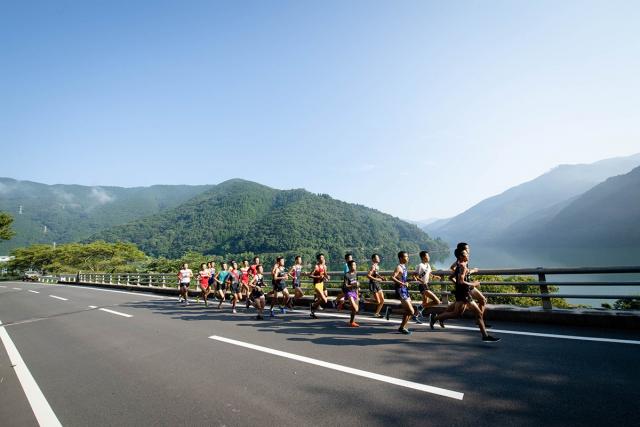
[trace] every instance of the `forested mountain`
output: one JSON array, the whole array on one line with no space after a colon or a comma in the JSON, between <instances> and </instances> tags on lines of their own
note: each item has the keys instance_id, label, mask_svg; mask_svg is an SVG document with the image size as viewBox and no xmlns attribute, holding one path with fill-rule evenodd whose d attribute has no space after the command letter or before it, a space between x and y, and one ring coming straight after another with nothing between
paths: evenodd
<instances>
[{"instance_id":1,"label":"forested mountain","mask_svg":"<svg viewBox=\"0 0 640 427\"><path fill-rule=\"evenodd\" d=\"M319 251L326 251L333 259L340 258L345 251L351 251L359 260L368 257L373 252L379 252L388 259L401 249L416 253L420 249L429 249L436 252L446 250L446 245L441 241L432 239L416 226L391 216L369 208L336 200L326 195L317 195L302 189L278 190L252 182L235 179L222 183L179 206L156 215L111 228L94 235L91 239L103 239L107 241L126 241L136 243L146 254L176 258L189 251L220 255L245 253L289 255L296 252L309 257Z\"/></svg>"},{"instance_id":2,"label":"forested mountain","mask_svg":"<svg viewBox=\"0 0 640 427\"><path fill-rule=\"evenodd\" d=\"M591 164L573 165L561 165L533 180L510 189L499 195L486 199L459 215L445 222L427 225L424 229L431 234L437 235L448 241L464 241L498 243L506 241L512 241L515 235L521 236L528 235L531 229L538 227L557 214L575 199L609 177L627 173L640 164L640 153L632 156L608 159Z\"/></svg>"},{"instance_id":3,"label":"forested mountain","mask_svg":"<svg viewBox=\"0 0 640 427\"><path fill-rule=\"evenodd\" d=\"M551 218L530 231L528 235L518 237L526 239L530 244L543 245L551 245L561 247L576 247L588 245L598 248L617 247L640 247L640 166L625 175L612 177L576 198Z\"/></svg>"},{"instance_id":4,"label":"forested mountain","mask_svg":"<svg viewBox=\"0 0 640 427\"><path fill-rule=\"evenodd\" d=\"M0 178L0 210L10 213L14 219L12 226L16 233L14 238L8 241L0 242L0 255L8 253L10 249L35 243L64 243L86 238L103 229L157 213L164 209L174 207L213 186L158 185L149 187L126 188L118 187L94 187L75 185L49 185L26 181L19 181L8 178Z\"/></svg>"}]
</instances>

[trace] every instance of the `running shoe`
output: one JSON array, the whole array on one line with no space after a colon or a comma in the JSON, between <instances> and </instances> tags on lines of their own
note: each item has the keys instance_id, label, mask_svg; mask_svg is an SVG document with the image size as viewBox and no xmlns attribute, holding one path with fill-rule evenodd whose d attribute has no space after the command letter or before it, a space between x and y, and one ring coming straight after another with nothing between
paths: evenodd
<instances>
[{"instance_id":1,"label":"running shoe","mask_svg":"<svg viewBox=\"0 0 640 427\"><path fill-rule=\"evenodd\" d=\"M360 325L358 323L354 322L350 322L349 325L351 327L359 327Z\"/></svg>"},{"instance_id":2,"label":"running shoe","mask_svg":"<svg viewBox=\"0 0 640 427\"><path fill-rule=\"evenodd\" d=\"M318 318L314 312L310 312L310 317L314 319L318 319Z\"/></svg>"},{"instance_id":3,"label":"running shoe","mask_svg":"<svg viewBox=\"0 0 640 427\"><path fill-rule=\"evenodd\" d=\"M189 306L187 305L189 305L189 301L187 300L185 300L185 305Z\"/></svg>"},{"instance_id":4,"label":"running shoe","mask_svg":"<svg viewBox=\"0 0 640 427\"><path fill-rule=\"evenodd\" d=\"M280 313L283 314L287 313L286 312L286 309L283 307L278 308L280 309Z\"/></svg>"},{"instance_id":5,"label":"running shoe","mask_svg":"<svg viewBox=\"0 0 640 427\"><path fill-rule=\"evenodd\" d=\"M233 310L232 308L232 313L235 314L237 314L237 312L235 308Z\"/></svg>"},{"instance_id":6,"label":"running shoe","mask_svg":"<svg viewBox=\"0 0 640 427\"><path fill-rule=\"evenodd\" d=\"M430 316L430 319L429 324L431 329L433 330L434 328L435 323L437 319L437 316L432 313ZM442 322L441 320L441 324L442 326Z\"/></svg>"},{"instance_id":7,"label":"running shoe","mask_svg":"<svg viewBox=\"0 0 640 427\"><path fill-rule=\"evenodd\" d=\"M483 343L484 342L497 342L501 340L501 338L498 338L488 335L482 338Z\"/></svg>"},{"instance_id":8,"label":"running shoe","mask_svg":"<svg viewBox=\"0 0 640 427\"><path fill-rule=\"evenodd\" d=\"M376 318L383 318L384 316L382 314L378 313L375 313L372 315Z\"/></svg>"},{"instance_id":9,"label":"running shoe","mask_svg":"<svg viewBox=\"0 0 640 427\"><path fill-rule=\"evenodd\" d=\"M338 311L342 311L344 307L344 301L342 301L338 303L337 309Z\"/></svg>"},{"instance_id":10,"label":"running shoe","mask_svg":"<svg viewBox=\"0 0 640 427\"><path fill-rule=\"evenodd\" d=\"M424 323L417 317L419 316L414 315L413 314L412 319L416 324L420 324Z\"/></svg>"},{"instance_id":11,"label":"running shoe","mask_svg":"<svg viewBox=\"0 0 640 427\"><path fill-rule=\"evenodd\" d=\"M274 310L272 309L270 309L270 317L274 317L275 315Z\"/></svg>"},{"instance_id":12,"label":"running shoe","mask_svg":"<svg viewBox=\"0 0 640 427\"><path fill-rule=\"evenodd\" d=\"M401 328L398 329L399 332L405 335L410 335L411 333L412 332L407 329L401 327Z\"/></svg>"}]
</instances>

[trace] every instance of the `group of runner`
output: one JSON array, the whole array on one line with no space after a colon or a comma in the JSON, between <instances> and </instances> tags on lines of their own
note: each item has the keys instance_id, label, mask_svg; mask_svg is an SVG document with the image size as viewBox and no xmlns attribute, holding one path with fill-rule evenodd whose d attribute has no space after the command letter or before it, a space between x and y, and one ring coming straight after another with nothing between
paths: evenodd
<instances>
[{"instance_id":1,"label":"group of runner","mask_svg":"<svg viewBox=\"0 0 640 427\"><path fill-rule=\"evenodd\" d=\"M264 319L266 299L270 298L269 316L275 316L274 307L278 305L280 313L286 313L287 308L293 310L296 302L304 296L301 286L302 277L307 276L313 280L314 299L310 306L310 317L317 318L316 312L330 305L339 310L343 310L345 303L350 309L349 327L359 327L355 319L365 302L358 279L357 264L351 254L346 254L340 294L330 303L326 284L330 279L325 256L321 253L316 256L316 264L310 273L303 272L302 257L296 256L292 268L286 269L284 257L278 257L271 270L271 290L266 288L264 270L259 257L254 257L252 265L245 259L239 269L236 261L222 262L219 272L214 261L202 263L195 277L199 285L201 297L206 307L212 290L219 301L217 308L221 307L230 293L232 313L237 313L237 304L244 300L247 311L252 305L257 311L257 319ZM451 266L450 280L455 286L455 301L439 314L429 312L428 320L432 330L437 321L443 329L445 320L461 317L467 309L474 313L483 341L493 342L501 340L487 334L484 318L487 298L479 291L479 281L472 281L470 276L478 271L469 267L470 246L466 243L459 243L454 252L456 260ZM422 301L415 309L409 293L409 254L402 250L398 255L398 264L390 278L394 286L396 296L399 301L402 319L398 332L407 335L411 333L407 327L410 319L417 323L425 322L424 311L442 303L429 284L432 274L428 251L419 252L420 262L412 276L417 282ZM393 310L388 306L385 315L380 314L386 303L382 283L387 280L379 274L380 255L374 253L366 276L369 282L370 303L375 306L373 317L389 319ZM188 305L188 290L194 274L185 262L178 274L180 295L178 301ZM287 282L290 278L293 290L293 296L289 291Z\"/></svg>"}]
</instances>

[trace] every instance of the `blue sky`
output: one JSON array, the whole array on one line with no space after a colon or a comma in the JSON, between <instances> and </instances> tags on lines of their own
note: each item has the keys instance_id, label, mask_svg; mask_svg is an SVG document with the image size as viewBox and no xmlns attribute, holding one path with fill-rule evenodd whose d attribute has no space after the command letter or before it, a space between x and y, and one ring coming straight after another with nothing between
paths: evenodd
<instances>
[{"instance_id":1,"label":"blue sky","mask_svg":"<svg viewBox=\"0 0 640 427\"><path fill-rule=\"evenodd\" d=\"M410 219L453 216L483 199L537 176L562 163L583 163L640 152L640 2L504 1L275 1L185 2L152 1L5 2L0 12L0 175L48 183L126 186L217 183L236 176L279 188L304 188ZM460 189L467 196L462 200L447 200Z\"/></svg>"}]
</instances>

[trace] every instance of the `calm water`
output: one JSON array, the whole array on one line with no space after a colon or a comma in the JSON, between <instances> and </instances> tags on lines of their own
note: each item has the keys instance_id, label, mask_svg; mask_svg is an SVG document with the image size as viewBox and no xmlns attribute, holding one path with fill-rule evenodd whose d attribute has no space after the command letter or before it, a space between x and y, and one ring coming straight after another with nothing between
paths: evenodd
<instances>
[{"instance_id":1,"label":"calm water","mask_svg":"<svg viewBox=\"0 0 640 427\"><path fill-rule=\"evenodd\" d=\"M471 245L471 266L481 268L525 268L548 267L574 267L635 266L640 265L640 248L626 249L596 248L562 249L516 250L485 246L475 246ZM565 293L598 295L602 294L619 295L640 295L640 287L616 286L607 287L579 286L560 286L560 292ZM599 282L608 281L622 282L640 281L640 274L620 274L616 275L549 275L545 278L550 282L583 281ZM602 303L612 303L616 300L600 299L567 299L570 304L580 304L600 307ZM453 261L453 256L444 260L435 260L434 264L438 268L447 268Z\"/></svg>"}]
</instances>

